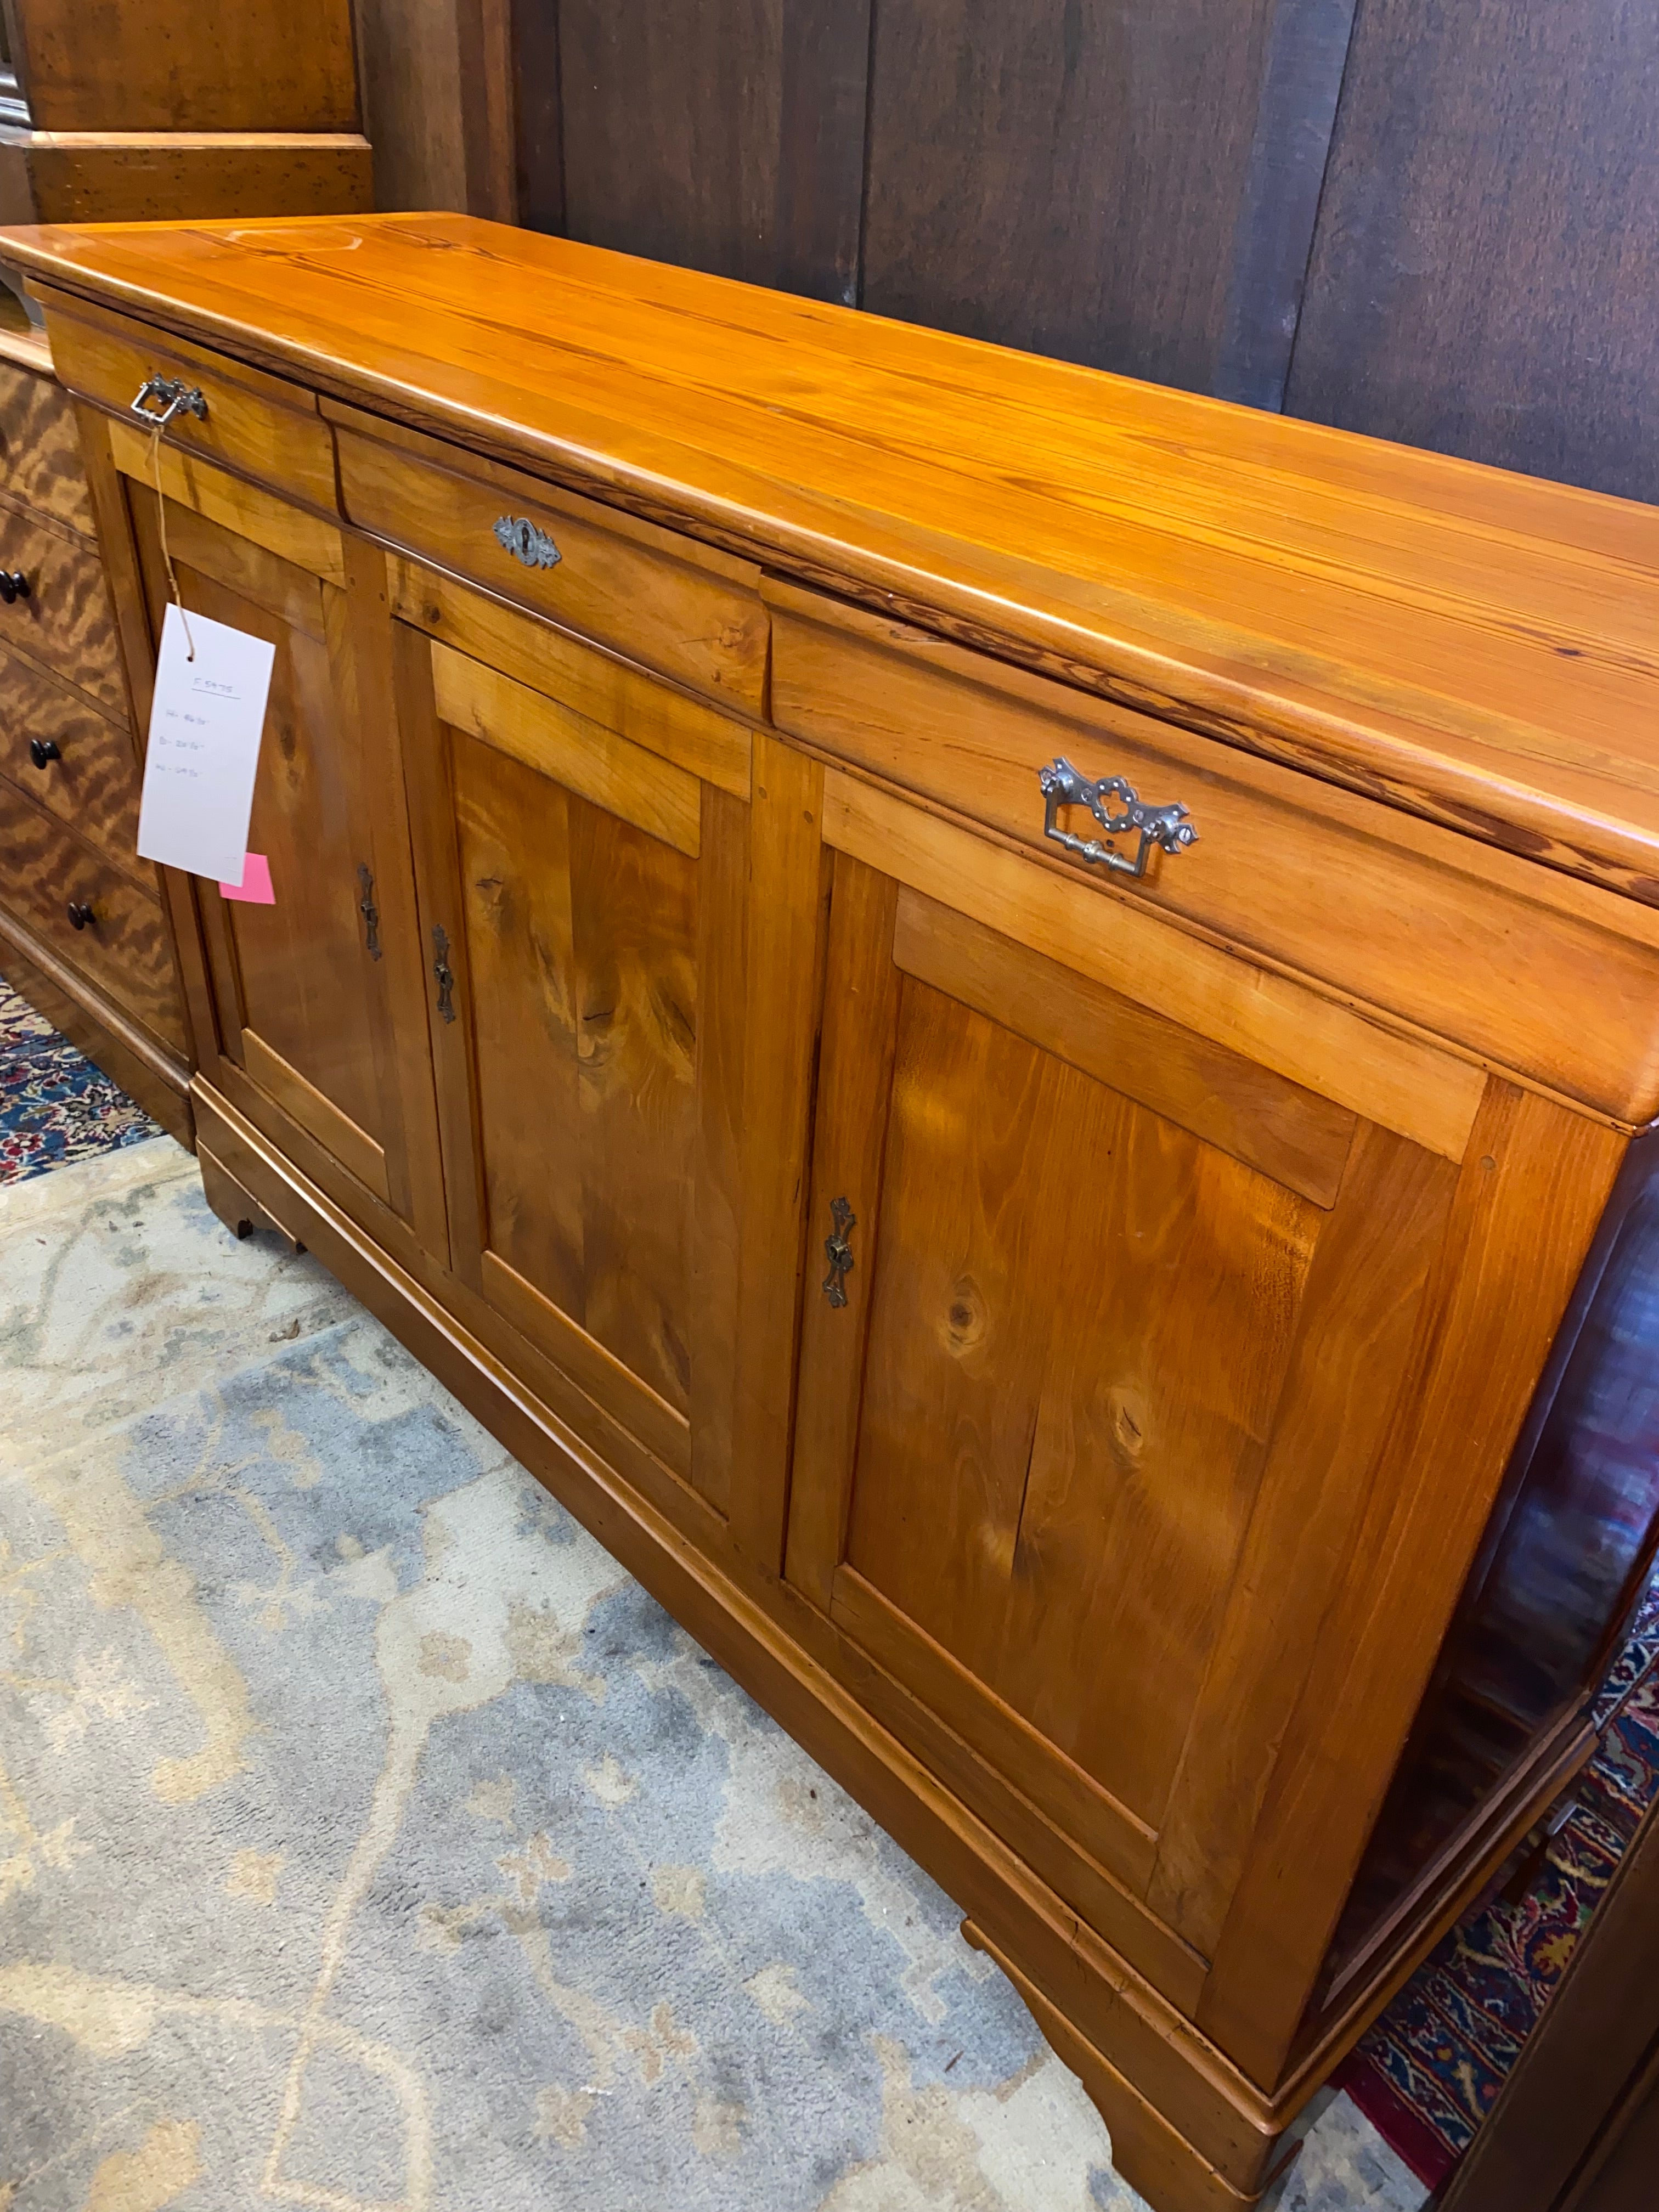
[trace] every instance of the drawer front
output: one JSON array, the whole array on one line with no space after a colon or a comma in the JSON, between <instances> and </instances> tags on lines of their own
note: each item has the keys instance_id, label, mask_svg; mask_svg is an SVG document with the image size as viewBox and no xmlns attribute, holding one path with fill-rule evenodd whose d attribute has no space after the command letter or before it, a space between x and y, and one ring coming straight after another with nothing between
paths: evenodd
<instances>
[{"instance_id":1,"label":"drawer front","mask_svg":"<svg viewBox=\"0 0 1659 2212\"><path fill-rule=\"evenodd\" d=\"M206 414L180 411L165 431L167 443L205 455L311 506L332 513L337 510L332 440L310 393L170 337L161 343L143 327L76 307L71 313L52 304L48 311L48 325L58 372L65 387L129 417L139 389L153 376L182 383L202 396Z\"/></svg>"},{"instance_id":2,"label":"drawer front","mask_svg":"<svg viewBox=\"0 0 1659 2212\"><path fill-rule=\"evenodd\" d=\"M7 859L0 894L9 912L45 941L53 952L182 1054L187 1048L182 1009L160 899L107 865L50 815L0 781L0 847ZM82 926L76 928L69 912L72 904L82 915Z\"/></svg>"},{"instance_id":3,"label":"drawer front","mask_svg":"<svg viewBox=\"0 0 1659 2212\"><path fill-rule=\"evenodd\" d=\"M139 767L128 729L97 713L81 697L17 656L0 651L0 772L34 802L72 826L124 867L132 867L136 846L140 784Z\"/></svg>"},{"instance_id":4,"label":"drawer front","mask_svg":"<svg viewBox=\"0 0 1659 2212\"><path fill-rule=\"evenodd\" d=\"M70 402L52 379L10 363L0 362L0 484L26 506L89 535L95 526L83 470L77 426Z\"/></svg>"},{"instance_id":5,"label":"drawer front","mask_svg":"<svg viewBox=\"0 0 1659 2212\"><path fill-rule=\"evenodd\" d=\"M57 671L103 707L125 717L127 705L113 613L102 566L94 547L57 526L10 510L0 510L0 570L24 578L27 594L0 605L0 649L14 647Z\"/></svg>"},{"instance_id":6,"label":"drawer front","mask_svg":"<svg viewBox=\"0 0 1659 2212\"><path fill-rule=\"evenodd\" d=\"M338 432L342 502L349 520L713 696L758 714L763 703L768 636L766 611L754 589L672 551L669 535L501 471L482 482L343 428Z\"/></svg>"},{"instance_id":7,"label":"drawer front","mask_svg":"<svg viewBox=\"0 0 1659 2212\"><path fill-rule=\"evenodd\" d=\"M1026 674L900 625L768 581L774 620L773 715L781 728L1043 859L1100 895L1102 934L1128 926L1126 908L1166 914L1254 959L1284 968L1623 1121L1644 1124L1659 1109L1659 914L1285 768ZM1112 837L1083 800L1054 805L1052 825L1042 774L1064 761L1088 784L1118 776L1148 806L1183 805L1196 842L1166 851L1153 844L1139 878L1078 851L1108 845L1133 863L1141 840L1133 830ZM1575 1017L1589 990L1595 1018Z\"/></svg>"}]
</instances>

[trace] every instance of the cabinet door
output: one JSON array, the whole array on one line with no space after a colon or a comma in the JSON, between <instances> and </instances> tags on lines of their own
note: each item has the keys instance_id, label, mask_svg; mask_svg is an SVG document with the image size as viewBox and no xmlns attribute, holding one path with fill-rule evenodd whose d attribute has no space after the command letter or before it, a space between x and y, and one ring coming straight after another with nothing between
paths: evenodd
<instances>
[{"instance_id":1,"label":"cabinet door","mask_svg":"<svg viewBox=\"0 0 1659 2212\"><path fill-rule=\"evenodd\" d=\"M1198 1954L1212 1945L1311 1632L1385 1426L1456 1178L1453 1162L840 850L835 857L811 1200L816 1273L805 1302L786 1575L905 1692L884 1715L927 1759L952 1758L950 1780L1062 1885L1073 1880L1038 1835L1044 1827L1156 1913ZM961 848L939 887L967 902L994 873L965 836L921 825ZM1101 939L1114 928L1112 903L1031 866L1033 881L1087 902Z\"/></svg>"},{"instance_id":2,"label":"cabinet door","mask_svg":"<svg viewBox=\"0 0 1659 2212\"><path fill-rule=\"evenodd\" d=\"M270 641L276 658L252 804L248 846L268 861L274 902L229 901L203 878L195 882L212 985L220 1058L210 1074L258 1121L275 1109L318 1149L298 1158L349 1204L365 1192L443 1250L444 1221L431 1083L420 1004L412 872L386 702L380 711L362 712L378 621L382 662L390 657L382 556L323 522L234 484L235 503L217 501L220 522L168 498L165 510L168 545L184 607ZM135 483L129 491L153 620L158 629L168 589L154 494ZM409 997L414 1026L399 1042L393 1008L401 980Z\"/></svg>"},{"instance_id":3,"label":"cabinet door","mask_svg":"<svg viewBox=\"0 0 1659 2212\"><path fill-rule=\"evenodd\" d=\"M741 1077L750 737L744 726L568 640L526 626L512 629L542 690L402 624L398 644L400 714L409 759L454 1269L477 1295L483 1328L521 1368L521 1346L542 1356L532 1379L580 1432L619 1465L633 1443L718 1514L729 1505L738 1261L737 1151Z\"/></svg>"}]
</instances>

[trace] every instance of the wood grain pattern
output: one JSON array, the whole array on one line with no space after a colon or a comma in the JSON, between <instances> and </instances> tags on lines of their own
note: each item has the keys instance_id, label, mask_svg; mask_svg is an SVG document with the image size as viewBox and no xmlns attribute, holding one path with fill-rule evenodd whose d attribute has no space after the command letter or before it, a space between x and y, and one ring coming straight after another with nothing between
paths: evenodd
<instances>
[{"instance_id":1,"label":"wood grain pattern","mask_svg":"<svg viewBox=\"0 0 1659 2212\"><path fill-rule=\"evenodd\" d=\"M1151 1828L1161 1819L1186 1717L1193 1709L1256 1488L1321 1217L1304 1201L1059 1061L1006 1028L908 980L903 988L882 1186L881 1225L846 1559L888 1601ZM1101 1659L1091 1682L1080 1681L1061 1656L1085 1648Z\"/></svg>"},{"instance_id":2,"label":"wood grain pattern","mask_svg":"<svg viewBox=\"0 0 1659 2212\"><path fill-rule=\"evenodd\" d=\"M393 609L401 620L567 707L738 799L747 800L750 788L750 728L657 677L443 574L395 555L390 557Z\"/></svg>"},{"instance_id":3,"label":"wood grain pattern","mask_svg":"<svg viewBox=\"0 0 1659 2212\"><path fill-rule=\"evenodd\" d=\"M362 246L343 253L339 226L276 226L240 243L210 225L170 232L10 234L7 252L37 274L216 338L257 362L745 552L1061 674L1067 680L1389 799L1473 836L1659 899L1659 769L1645 748L1655 675L1649 605L1659 544L1650 510L1429 455L1388 452L1326 430L969 343L458 217L381 217L345 226ZM1017 483L1004 465L1013 419L1023 459Z\"/></svg>"},{"instance_id":4,"label":"wood grain pattern","mask_svg":"<svg viewBox=\"0 0 1659 2212\"><path fill-rule=\"evenodd\" d=\"M483 1244L684 1419L690 1401L689 1267L696 1099L697 869L688 857L581 799L570 788L458 732L450 738L487 1214Z\"/></svg>"},{"instance_id":5,"label":"wood grain pattern","mask_svg":"<svg viewBox=\"0 0 1659 2212\"><path fill-rule=\"evenodd\" d=\"M296 37L292 13L272 0L248 0L207 37L196 0L155 0L140 21L132 19L118 0L77 0L73 9L25 7L13 17L20 46L15 58L27 88L34 126L48 132L97 129L167 132L355 130L357 116L351 20L347 0L319 0L307 9L304 36Z\"/></svg>"},{"instance_id":6,"label":"wood grain pattern","mask_svg":"<svg viewBox=\"0 0 1659 2212\"><path fill-rule=\"evenodd\" d=\"M811 1097L828 886L827 854L823 844L823 771L774 738L757 733L754 745L745 989L746 1026L742 1088L742 1220L731 1514L733 1540L747 1559L768 1575L777 1575L783 1563L794 1394L794 1370L802 1291Z\"/></svg>"},{"instance_id":7,"label":"wood grain pattern","mask_svg":"<svg viewBox=\"0 0 1659 2212\"><path fill-rule=\"evenodd\" d=\"M1539 1097L1493 1080L1474 1132L1419 1325L1410 1420L1395 1423L1346 1564L1344 1583L1325 1617L1219 1940L1199 2021L1259 2081L1274 2080L1291 2045L1310 1984L1359 1855L1406 1729L1499 1484L1511 1443L1624 1152L1624 1139ZM1290 1889L1297 1901L1287 1917L1273 1908Z\"/></svg>"},{"instance_id":8,"label":"wood grain pattern","mask_svg":"<svg viewBox=\"0 0 1659 2212\"><path fill-rule=\"evenodd\" d=\"M805 9L773 0L726 0L692 18L629 0L620 6L562 0L557 13L558 116L526 138L523 156L535 196L526 219L599 245L852 303L857 290L871 0L847 0ZM541 21L555 15L550 7L532 11Z\"/></svg>"},{"instance_id":9,"label":"wood grain pattern","mask_svg":"<svg viewBox=\"0 0 1659 2212\"><path fill-rule=\"evenodd\" d=\"M1319 1239L1298 1317L1292 1362L1248 1531L1160 1831L1157 1867L1146 1898L1160 1916L1206 1955L1213 1954L1291 1712L1307 1678L1311 1647L1353 1538L1376 1459L1400 1398L1429 1272L1443 1233L1457 1172L1451 1165L1372 1127L1359 1137L1331 1221Z\"/></svg>"},{"instance_id":10,"label":"wood grain pattern","mask_svg":"<svg viewBox=\"0 0 1659 2212\"><path fill-rule=\"evenodd\" d=\"M163 443L157 452L151 436L125 422L112 421L107 428L109 448L118 471L153 490L159 480L164 497L301 569L339 586L344 580L344 559L337 528L227 472Z\"/></svg>"},{"instance_id":11,"label":"wood grain pattern","mask_svg":"<svg viewBox=\"0 0 1659 2212\"><path fill-rule=\"evenodd\" d=\"M68 969L83 975L180 1055L188 1050L187 1037L161 907L154 891L143 890L47 812L0 779L0 848L6 858L0 902L40 937ZM70 901L92 907L93 922L77 931L67 917Z\"/></svg>"},{"instance_id":12,"label":"wood grain pattern","mask_svg":"<svg viewBox=\"0 0 1659 2212\"><path fill-rule=\"evenodd\" d=\"M1030 1042L1325 1208L1334 1201L1357 1126L1354 1114L1281 1080L1245 1057L1212 1047L1198 1036L932 900L906 890L898 898L891 955L896 967L993 1020L1013 1020Z\"/></svg>"},{"instance_id":13,"label":"wood grain pattern","mask_svg":"<svg viewBox=\"0 0 1659 2212\"><path fill-rule=\"evenodd\" d=\"M128 729L96 712L83 698L20 656L0 650L0 770L30 799L77 830L124 872L153 880L152 871L135 855L140 769ZM57 744L59 757L36 768L28 750L30 740Z\"/></svg>"},{"instance_id":14,"label":"wood grain pattern","mask_svg":"<svg viewBox=\"0 0 1659 2212\"><path fill-rule=\"evenodd\" d=\"M21 653L67 678L106 713L125 719L127 701L113 614L96 548L57 525L0 505L0 569L22 573L29 583L29 597L0 607L0 648Z\"/></svg>"},{"instance_id":15,"label":"wood grain pattern","mask_svg":"<svg viewBox=\"0 0 1659 2212\"><path fill-rule=\"evenodd\" d=\"M52 379L8 363L0 363L0 484L23 505L90 536L94 528L71 404Z\"/></svg>"},{"instance_id":16,"label":"wood grain pattern","mask_svg":"<svg viewBox=\"0 0 1659 2212\"><path fill-rule=\"evenodd\" d=\"M34 133L21 146L33 211L40 220L75 224L233 217L245 222L273 215L327 214L367 210L374 204L371 152L367 140L356 133L216 133L147 137L114 129L106 132Z\"/></svg>"},{"instance_id":17,"label":"wood grain pattern","mask_svg":"<svg viewBox=\"0 0 1659 2212\"><path fill-rule=\"evenodd\" d=\"M531 688L434 642L432 649L434 695L441 720L560 782L590 801L696 860L701 847L701 788L696 779Z\"/></svg>"},{"instance_id":18,"label":"wood grain pattern","mask_svg":"<svg viewBox=\"0 0 1659 2212\"><path fill-rule=\"evenodd\" d=\"M694 1219L690 1263L692 1455L691 1479L699 1493L722 1516L729 1512L736 1426L734 1347L737 1342L743 1219L742 1101L746 1027L749 838L749 809L722 790L702 786L697 910L698 1007L696 1080L698 1115Z\"/></svg>"},{"instance_id":19,"label":"wood grain pattern","mask_svg":"<svg viewBox=\"0 0 1659 2212\"><path fill-rule=\"evenodd\" d=\"M343 432L338 439L342 502L350 521L600 641L619 646L664 672L753 711L759 708L766 659L766 621L757 599L710 576L704 569L568 511L524 497L524 488L482 483L410 459L392 447ZM526 568L496 539L495 525L503 517L526 520L554 540L561 557L552 568Z\"/></svg>"},{"instance_id":20,"label":"wood grain pattern","mask_svg":"<svg viewBox=\"0 0 1659 2212\"><path fill-rule=\"evenodd\" d=\"M1425 0L1388 0L1359 9L1297 337L1287 404L1296 414L1650 502L1659 498L1659 457L1644 428L1654 370L1651 325L1641 305L1659 289L1659 173L1656 172L1650 88L1659 62L1659 24L1650 9L1590 0L1485 0L1450 11Z\"/></svg>"},{"instance_id":21,"label":"wood grain pattern","mask_svg":"<svg viewBox=\"0 0 1659 2212\"><path fill-rule=\"evenodd\" d=\"M386 1150L262 1039L253 1029L245 1026L241 1034L242 1065L250 1080L266 1091L283 1109L309 1131L353 1175L383 1201L390 1201Z\"/></svg>"},{"instance_id":22,"label":"wood grain pattern","mask_svg":"<svg viewBox=\"0 0 1659 2212\"><path fill-rule=\"evenodd\" d=\"M0 967L13 988L187 1149L194 1149L194 1123L189 1092L191 1069L176 1048L165 1046L119 1006L0 903Z\"/></svg>"},{"instance_id":23,"label":"wood grain pattern","mask_svg":"<svg viewBox=\"0 0 1659 2212\"><path fill-rule=\"evenodd\" d=\"M1268 0L1189 5L1176 12L1085 3L1066 11L1014 12L977 0L941 6L886 0L876 8L864 302L876 312L1197 390L1273 401L1288 358L1351 10L1287 9ZM1300 145L1301 160L1266 152L1275 135ZM1283 239L1279 255L1256 245L1262 233Z\"/></svg>"},{"instance_id":24,"label":"wood grain pattern","mask_svg":"<svg viewBox=\"0 0 1659 2212\"><path fill-rule=\"evenodd\" d=\"M1659 934L1652 911L1282 768L1010 670L910 629L775 584L768 587L777 624L772 697L780 726L890 783L908 788L1061 866L1115 901L1152 908L1198 927L1229 947L1276 963L1461 1044L1620 1119L1641 1124L1659 1110ZM1089 778L1122 775L1148 803L1185 803L1199 834L1189 851L1152 857L1146 877L1133 883L1060 854L1047 839L1040 770L1062 757ZM1559 1009L1589 971L1601 979L1596 1024L1563 1024ZM1069 808L1059 825L1080 836L1099 835L1086 808ZM1135 838L1115 841L1132 858Z\"/></svg>"},{"instance_id":25,"label":"wood grain pattern","mask_svg":"<svg viewBox=\"0 0 1659 2212\"><path fill-rule=\"evenodd\" d=\"M824 776L825 839L949 908L969 911L1000 933L1088 976L1130 1000L1448 1158L1460 1158L1481 1095L1480 1070L1367 1021L1331 1000L1182 934L1127 901L1105 907L1093 886L1028 860L836 771Z\"/></svg>"},{"instance_id":26,"label":"wood grain pattern","mask_svg":"<svg viewBox=\"0 0 1659 2212\"><path fill-rule=\"evenodd\" d=\"M202 392L207 414L181 413L168 425L164 441L168 454L199 457L264 483L307 505L332 514L337 507L334 459L331 438L308 394L216 362L199 349L173 347L150 331L105 317L52 310L48 325L58 374L67 388L112 411L131 441L149 448L150 434L131 421L130 408L141 386L152 376L169 377Z\"/></svg>"},{"instance_id":27,"label":"wood grain pattern","mask_svg":"<svg viewBox=\"0 0 1659 2212\"><path fill-rule=\"evenodd\" d=\"M872 1256L879 1248L881 1185L901 987L893 952L898 891L894 880L844 854L836 854L828 929L822 1054L812 1148L807 1281L801 1325L798 1390L808 1414L795 1437L785 1571L789 1581L828 1613L844 1549L874 1275ZM834 1202L845 1198L855 1216L847 1238L854 1261L841 1280L845 1305L837 1309L823 1295L818 1263L835 1227Z\"/></svg>"}]
</instances>

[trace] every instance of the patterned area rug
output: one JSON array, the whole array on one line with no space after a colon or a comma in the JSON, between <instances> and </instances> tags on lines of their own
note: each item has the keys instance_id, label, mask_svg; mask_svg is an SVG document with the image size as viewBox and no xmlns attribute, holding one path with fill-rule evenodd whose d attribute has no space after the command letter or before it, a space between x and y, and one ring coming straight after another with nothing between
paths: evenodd
<instances>
[{"instance_id":1,"label":"patterned area rug","mask_svg":"<svg viewBox=\"0 0 1659 2212\"><path fill-rule=\"evenodd\" d=\"M151 1138L159 1133L149 1117L0 978L0 1184L29 1176L69 1162Z\"/></svg>"},{"instance_id":2,"label":"patterned area rug","mask_svg":"<svg viewBox=\"0 0 1659 2212\"><path fill-rule=\"evenodd\" d=\"M1097 2115L997 1971L963 1943L947 1899L317 1265L258 1237L239 1246L208 1212L190 1158L166 1139L0 1190L0 2205L10 2212L234 2212L260 2203L383 2212L1137 2212ZM1425 2193L1346 2097L1336 2100L1295 2168L1286 2212L1415 2212Z\"/></svg>"},{"instance_id":3,"label":"patterned area rug","mask_svg":"<svg viewBox=\"0 0 1659 2212\"><path fill-rule=\"evenodd\" d=\"M1659 1652L1659 1586L1651 1583L1626 1649L1602 1694L1601 1711L1606 1724L1598 1752L1575 1791L1577 1808L1551 1845L1537 1878L1517 1903L1498 1899L1474 1911L1448 1936L1363 2039L1339 2076L1346 2089L1426 2186L1437 2187L1460 2160L1492 2106L1659 1785L1659 1674L1651 1670Z\"/></svg>"}]
</instances>

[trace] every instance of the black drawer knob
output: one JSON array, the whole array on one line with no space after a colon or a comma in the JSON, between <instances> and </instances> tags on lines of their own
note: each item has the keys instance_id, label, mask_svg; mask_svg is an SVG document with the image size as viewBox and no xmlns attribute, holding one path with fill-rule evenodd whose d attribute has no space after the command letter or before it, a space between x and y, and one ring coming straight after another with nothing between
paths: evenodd
<instances>
[{"instance_id":1,"label":"black drawer knob","mask_svg":"<svg viewBox=\"0 0 1659 2212\"><path fill-rule=\"evenodd\" d=\"M67 907L68 917L73 927L78 932L96 922L96 916L93 908L89 903L70 900Z\"/></svg>"},{"instance_id":2,"label":"black drawer knob","mask_svg":"<svg viewBox=\"0 0 1659 2212\"><path fill-rule=\"evenodd\" d=\"M54 739L31 738L28 746L29 757L36 769L45 770L51 763L62 760L61 750Z\"/></svg>"},{"instance_id":3,"label":"black drawer knob","mask_svg":"<svg viewBox=\"0 0 1659 2212\"><path fill-rule=\"evenodd\" d=\"M21 570L9 572L0 570L0 600L9 605L19 600L31 598L31 587L28 579Z\"/></svg>"}]
</instances>

